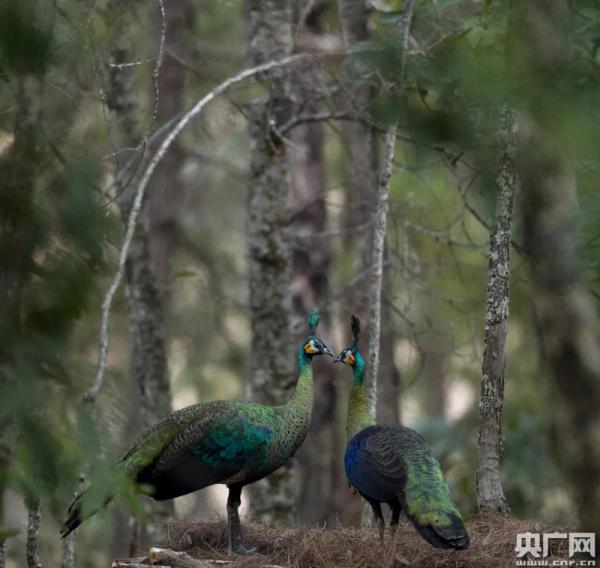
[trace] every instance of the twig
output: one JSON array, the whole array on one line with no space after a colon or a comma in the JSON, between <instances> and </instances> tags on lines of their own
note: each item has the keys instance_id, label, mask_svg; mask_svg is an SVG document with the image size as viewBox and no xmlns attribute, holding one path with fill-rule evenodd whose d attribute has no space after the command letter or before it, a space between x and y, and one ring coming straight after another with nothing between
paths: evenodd
<instances>
[{"instance_id":1,"label":"twig","mask_svg":"<svg viewBox=\"0 0 600 568\"><path fill-rule=\"evenodd\" d=\"M107 363L109 332L109 316L114 296L124 274L125 264L145 194L145 190L156 168L174 141L191 120L199 114L207 104L231 87L251 77L274 68L292 64L310 57L314 59L315 55L299 54L276 61L271 61L243 71L233 77L229 78L203 97L186 113L182 117L168 134L150 161L138 185L128 219L126 232L121 249L117 270L102 303L102 310L100 336L99 359L94 383L82 398L87 402L94 402L102 385Z\"/></svg>"},{"instance_id":2,"label":"twig","mask_svg":"<svg viewBox=\"0 0 600 568\"><path fill-rule=\"evenodd\" d=\"M159 84L161 67L163 62L167 29L167 21L164 0L156 0L159 7L161 18L161 25L159 46L153 73L154 97L154 104L151 115L144 138L146 141L149 136L152 125L157 118L160 96L160 88Z\"/></svg>"},{"instance_id":3,"label":"twig","mask_svg":"<svg viewBox=\"0 0 600 568\"><path fill-rule=\"evenodd\" d=\"M112 568L172 568L171 566L165 565L152 565L147 563L135 561L127 560L115 560L111 564Z\"/></svg>"}]
</instances>

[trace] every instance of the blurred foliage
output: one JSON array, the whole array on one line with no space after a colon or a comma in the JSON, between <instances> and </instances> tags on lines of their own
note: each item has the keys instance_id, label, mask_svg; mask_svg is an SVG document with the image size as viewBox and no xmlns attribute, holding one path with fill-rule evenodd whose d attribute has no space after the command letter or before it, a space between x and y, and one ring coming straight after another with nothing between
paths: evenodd
<instances>
[{"instance_id":1,"label":"blurred foliage","mask_svg":"<svg viewBox=\"0 0 600 568\"><path fill-rule=\"evenodd\" d=\"M405 96L395 96L390 88L399 69L398 34L403 2L389 0L387 12L371 11L372 37L358 57L361 80L377 88L371 117L382 126L394 119L411 141L399 141L391 195L390 240L397 364L402 376L401 405L409 425L417 427L444 458L453 490L463 510L473 513L479 382L482 346L488 228L494 212L497 116L500 104L532 97L553 107L556 131L566 143L576 170L580 203L580 242L582 269L592 290L600 296L599 118L600 2L585 0L573 4L570 43L575 63L542 92L511 36L509 3L493 0L417 0L406 74ZM0 291L5 309L0 317L0 484L27 500L42 498L43 508L60 518L80 476L109 471L107 465L123 449L124 425L132 408L127 380L127 328L122 297L117 298L111 322L111 360L106 387L93 412L80 406L80 396L93 379L97 355L99 308L123 233L112 203L112 140L102 101L112 24L104 2L64 1L53 5L33 0L2 0L0 10ZM247 325L245 258L245 199L248 150L244 115L259 89L237 89L219 101L182 136L186 163L177 177L186 189L178 220L179 235L171 267L169 325L171 367L176 408L200 399L242 397L250 333ZM506 396L504 479L508 499L515 515L563 522L571 520L568 498L548 497L565 493L558 460L552 453L551 397L540 369L528 276L519 253L513 249L513 274ZM213 0L190 10L185 53L170 53L185 74L185 108L220 81L243 67L244 17L240 0ZM319 237L329 240L335 254L332 276L334 312L340 316L338 338L346 333L345 292L353 274L355 253L346 251L340 222L348 159L336 125L326 129L327 201L332 232ZM433 342L445 358L448 387L462 386L470 396L464 410L444 417L425 416L420 407L432 394L423 378L421 352ZM139 62L152 61L157 50L156 5L136 7L135 42ZM135 67L141 108L148 118L153 104L152 63ZM130 507L138 503L129 485L99 474L97 504L115 483ZM99 517L80 536L84 543L108 541L106 523ZM44 531L46 550L56 554L56 525L51 523ZM340 36L334 8L328 8L324 32ZM90 554L84 566L100 566L103 559ZM323 81L335 86L331 67ZM0 531L23 528L21 520ZM515 241L519 244L519 219L515 219Z\"/></svg>"}]
</instances>

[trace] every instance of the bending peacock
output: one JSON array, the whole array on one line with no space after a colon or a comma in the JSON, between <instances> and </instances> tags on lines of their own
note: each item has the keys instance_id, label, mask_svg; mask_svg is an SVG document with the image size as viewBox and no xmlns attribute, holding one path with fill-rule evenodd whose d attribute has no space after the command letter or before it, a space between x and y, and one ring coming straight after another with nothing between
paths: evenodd
<instances>
[{"instance_id":1,"label":"bending peacock","mask_svg":"<svg viewBox=\"0 0 600 568\"><path fill-rule=\"evenodd\" d=\"M287 462L303 442L309 430L313 401L312 357L323 354L334 355L324 342L315 335L320 317L315 311L308 315L309 336L298 351L299 376L294 395L288 403L280 406L271 406L233 401L212 401L197 404L172 413L146 432L135 446L124 455L113 467L121 474L133 480L156 500L164 500L182 496L214 484L226 484L229 490L227 509L230 552L247 552L243 544L238 508L240 504L242 488L270 474ZM70 506L61 532L64 538L82 523L82 497L78 497Z\"/></svg>"},{"instance_id":2,"label":"bending peacock","mask_svg":"<svg viewBox=\"0 0 600 568\"><path fill-rule=\"evenodd\" d=\"M413 430L399 425L377 426L369 410L367 391L363 381L365 362L358 348L360 321L356 316L351 316L351 325L353 336L352 346L342 351L334 361L352 366L354 378L349 400L347 423L348 440L344 459L346 472L350 485L360 493L370 504L377 521L382 541L385 526L380 503L387 503L392 511L391 527L395 532L402 509L422 537L436 548L465 549L469 547L469 538L458 509L451 499L447 484L438 461L422 437Z\"/></svg>"}]
</instances>

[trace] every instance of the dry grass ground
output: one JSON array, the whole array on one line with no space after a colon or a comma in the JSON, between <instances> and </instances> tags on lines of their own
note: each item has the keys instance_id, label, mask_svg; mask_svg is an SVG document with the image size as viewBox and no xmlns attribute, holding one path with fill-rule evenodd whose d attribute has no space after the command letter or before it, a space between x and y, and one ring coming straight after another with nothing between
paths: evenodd
<instances>
[{"instance_id":1,"label":"dry grass ground","mask_svg":"<svg viewBox=\"0 0 600 568\"><path fill-rule=\"evenodd\" d=\"M568 527L547 526L531 521L516 520L499 516L485 516L471 520L467 525L471 539L470 550L458 552L439 550L432 547L420 538L409 524L401 524L394 540L387 534L385 545L381 546L375 529L329 528L283 529L256 524L244 525L245 545L256 548L257 554L245 557L241 556L235 557L229 566L244 568L255 568L275 565L288 568L394 568L398 567L433 568L459 567L470 568L488 567L497 568L516 566L515 544L517 532L568 532ZM232 560L227 554L226 526L224 521L192 524L176 523L169 525L167 547L185 551L195 558L223 561ZM553 558L566 560L568 555L568 544L566 540L553 540L551 550Z\"/></svg>"}]
</instances>

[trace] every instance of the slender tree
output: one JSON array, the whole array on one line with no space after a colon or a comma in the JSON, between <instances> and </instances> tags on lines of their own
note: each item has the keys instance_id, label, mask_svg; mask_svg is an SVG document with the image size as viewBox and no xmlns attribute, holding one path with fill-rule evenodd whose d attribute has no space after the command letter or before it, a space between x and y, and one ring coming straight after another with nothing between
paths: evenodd
<instances>
[{"instance_id":1,"label":"slender tree","mask_svg":"<svg viewBox=\"0 0 600 568\"><path fill-rule=\"evenodd\" d=\"M369 291L369 336L368 363L366 380L369 396L369 406L372 413L376 418L377 406L377 390L379 370L381 331L381 301L383 286L384 260L385 244L387 229L387 215L389 207L389 190L392 173L397 131L397 125L393 122L386 131L383 155L383 160L374 200L373 229L373 234L371 256L371 279ZM395 88L396 93L402 94L408 43L413 15L413 0L407 0L400 32L400 66Z\"/></svg>"},{"instance_id":2,"label":"slender tree","mask_svg":"<svg viewBox=\"0 0 600 568\"><path fill-rule=\"evenodd\" d=\"M262 403L275 404L282 403L289 398L293 384L295 363L294 348L291 333L291 302L290 291L292 258L290 249L289 226L290 173L288 161L287 142L281 136L277 128L289 120L291 107L289 71L281 66L268 71L263 77L268 99L252 105L249 121L251 144L251 159L248 200L248 265L252 339L248 386L251 399ZM252 66L289 56L292 49L292 12L289 0L247 0L248 58ZM254 516L269 521L292 522L294 514L295 492L296 484L290 464L253 486L251 504Z\"/></svg>"},{"instance_id":3,"label":"slender tree","mask_svg":"<svg viewBox=\"0 0 600 568\"><path fill-rule=\"evenodd\" d=\"M497 178L497 200L495 226L490 236L484 341L485 345L482 367L480 405L477 482L477 502L479 511L509 513L509 508L502 487L500 467L502 448L503 407L506 364L505 344L508 328L509 302L511 227L514 196L520 184L516 169L517 146L516 133L516 117L511 108L506 105L502 110L500 121L500 141L503 147Z\"/></svg>"}]
</instances>

